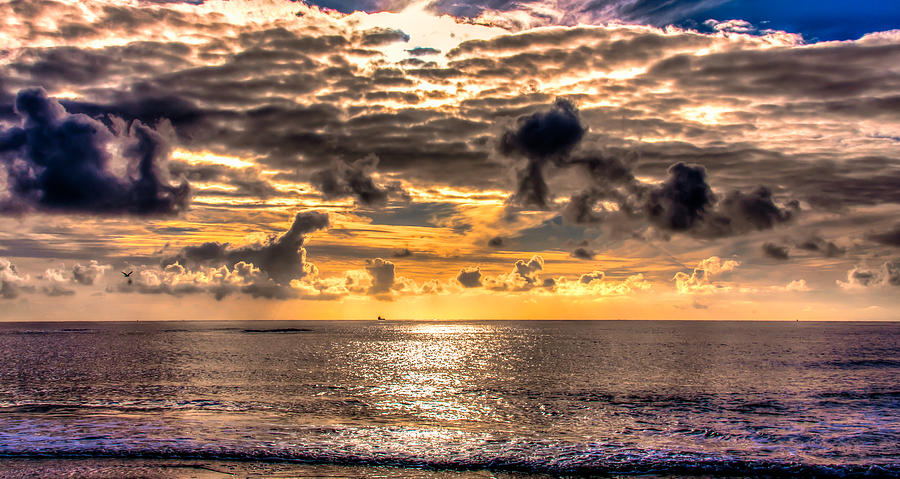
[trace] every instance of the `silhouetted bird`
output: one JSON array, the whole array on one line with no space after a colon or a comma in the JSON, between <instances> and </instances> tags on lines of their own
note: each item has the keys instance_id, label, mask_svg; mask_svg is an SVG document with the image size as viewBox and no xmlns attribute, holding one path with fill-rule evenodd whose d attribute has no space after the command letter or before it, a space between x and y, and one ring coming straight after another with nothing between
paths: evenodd
<instances>
[{"instance_id":1,"label":"silhouetted bird","mask_svg":"<svg viewBox=\"0 0 900 479\"><path fill-rule=\"evenodd\" d=\"M133 272L133 270L127 273L123 272L122 271L123 276L127 278L127 284L131 285L133 283L133 279L132 281L131 276Z\"/></svg>"}]
</instances>

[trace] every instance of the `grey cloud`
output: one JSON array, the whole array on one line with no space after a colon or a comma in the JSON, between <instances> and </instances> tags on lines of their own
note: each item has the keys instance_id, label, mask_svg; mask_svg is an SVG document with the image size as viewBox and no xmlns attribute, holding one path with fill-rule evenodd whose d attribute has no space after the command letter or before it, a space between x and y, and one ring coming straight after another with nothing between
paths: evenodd
<instances>
[{"instance_id":1,"label":"grey cloud","mask_svg":"<svg viewBox=\"0 0 900 479\"><path fill-rule=\"evenodd\" d=\"M597 158L571 160L569 164L585 166L593 183L587 190L573 194L561 212L566 219L577 224L602 222L615 214L635 217L644 214L648 221L663 231L685 232L704 237L719 237L772 228L778 224L790 221L798 207L795 202L784 207L776 205L768 188L760 187L748 194L734 189L719 202L707 180L707 173L703 166L677 162L669 167L666 179L660 185L648 185L636 180L628 165L620 160ZM617 211L597 210L595 205L602 200L612 201L619 206Z\"/></svg>"},{"instance_id":2,"label":"grey cloud","mask_svg":"<svg viewBox=\"0 0 900 479\"><path fill-rule=\"evenodd\" d=\"M149 125L155 124L162 120L167 120L175 127L176 131L186 136L204 121L206 114L192 102L176 96L159 92L149 92L145 94L126 93L117 93L114 101L107 103L99 103L83 101L65 100L59 102L71 113L80 113L95 118L119 117L127 121L136 120Z\"/></svg>"},{"instance_id":3,"label":"grey cloud","mask_svg":"<svg viewBox=\"0 0 900 479\"><path fill-rule=\"evenodd\" d=\"M865 235L866 239L888 246L900 247L900 223L894 225L893 229L882 232L873 232Z\"/></svg>"},{"instance_id":4,"label":"grey cloud","mask_svg":"<svg viewBox=\"0 0 900 479\"><path fill-rule=\"evenodd\" d=\"M183 247L176 255L164 259L161 265L166 266L177 263L183 266L201 265L214 267L219 266L231 267L240 262L251 264L259 269L276 284L284 286L289 285L291 280L303 278L309 273L312 266L305 260L305 252L301 247L304 241L304 235L327 227L329 223L328 214L313 211L297 213L290 229L278 237L270 237L264 244L233 248L228 243L209 242L194 246Z\"/></svg>"},{"instance_id":5,"label":"grey cloud","mask_svg":"<svg viewBox=\"0 0 900 479\"><path fill-rule=\"evenodd\" d=\"M371 176L378 164L378 158L373 154L353 162L337 161L331 167L317 171L310 178L311 182L323 195L327 199L354 196L364 206L383 205L390 195L403 197L407 195L399 185L394 184L383 187L377 186Z\"/></svg>"},{"instance_id":6,"label":"grey cloud","mask_svg":"<svg viewBox=\"0 0 900 479\"><path fill-rule=\"evenodd\" d=\"M580 283L585 284L589 284L593 281L602 281L605 276L604 272L600 271L594 271L590 273L582 274L579 279Z\"/></svg>"},{"instance_id":7,"label":"grey cloud","mask_svg":"<svg viewBox=\"0 0 900 479\"><path fill-rule=\"evenodd\" d=\"M772 51L754 50L732 51L703 56L684 54L673 56L657 63L648 73L648 78L674 80L681 89L707 89L734 94L768 97L787 95L797 98L829 99L867 94L874 95L895 91L900 81L900 75L879 69L881 73L873 74L872 67L884 61L892 61L900 55L900 45L865 45L857 43L832 44L827 48L784 49Z\"/></svg>"},{"instance_id":8,"label":"grey cloud","mask_svg":"<svg viewBox=\"0 0 900 479\"><path fill-rule=\"evenodd\" d=\"M35 74L58 67L78 85L91 81L91 65L106 63L98 72L120 77L121 92L99 87L81 91L88 100L62 102L70 112L138 118L147 124L170 117L184 146L257 155L262 167L282 171L276 179L306 181L310 172L328 168L336 161L352 162L371 153L378 154L380 171L415 181L498 189L507 187L509 164L491 154L497 127L519 116L529 117L551 99L540 91L543 80L566 73L603 72L657 65L632 79L596 80L585 85L609 96L616 107L582 107L578 114L581 124L592 126L576 147L602 159L620 163L625 174L660 178L668 167L679 162L703 165L719 198L684 233L702 237L715 237L774 227L796 217L792 208L780 205L782 198L797 198L824 210L900 202L900 181L895 158L815 148L796 146L797 152L780 152L762 142L752 143L757 121L825 119L833 122L862 116L890 121L900 79L882 66L896 63L896 45L822 44L812 48L777 48L760 51L745 42L726 43L697 33L576 27L538 30L460 44L447 67L426 62L379 68L370 79L352 64L332 60L358 45L362 38L278 29L227 34L205 46L147 42L128 48L104 48L67 56L66 50L35 49L6 71L7 85L40 84ZM575 193L563 212L566 220L583 224L617 220L602 206L607 201L621 206L618 214L642 228L646 223L645 201L653 187L630 178L614 181L610 172L617 164L595 161L594 165L547 162L544 168L519 167L523 195L531 203L552 203L553 194L573 194L556 190L551 174L559 170L589 172L591 186ZM403 86L420 77L465 87L471 77L487 77L522 78L522 83L483 90L460 104L459 114L414 108L381 110L376 106L335 107L346 98L417 100ZM198 20L173 11L144 12L134 7L103 10L101 23L128 30L138 30L144 25L185 24ZM672 114L702 102L725 104L739 110L722 125L698 124ZM264 197L271 192L260 183L239 185L237 175L225 175L222 180L239 188L233 195ZM775 177L768 196L754 192L762 170ZM682 141L641 142L622 138L679 137ZM645 91L672 82L672 91L659 95ZM192 69L195 55L215 65ZM693 55L696 50L715 46L717 54ZM329 96L311 97L320 87L330 90ZM635 153L634 161L615 148ZM70 80L47 77L57 85ZM670 231L658 217L657 228ZM594 154L598 144L605 154Z\"/></svg>"},{"instance_id":9,"label":"grey cloud","mask_svg":"<svg viewBox=\"0 0 900 479\"><path fill-rule=\"evenodd\" d=\"M146 269L134 272L133 281L123 282L108 290L124 293L161 294L176 296L195 294L211 294L217 301L231 295L241 293L257 298L274 299L287 299L299 297L299 293L288 285L277 284L260 272L254 265L240 261L230 266L222 266L210 268L201 272L193 271L178 263L169 264L159 270Z\"/></svg>"},{"instance_id":10,"label":"grey cloud","mask_svg":"<svg viewBox=\"0 0 900 479\"><path fill-rule=\"evenodd\" d=\"M482 274L479 268L466 268L460 271L456 278L459 283L466 288L474 288L482 286Z\"/></svg>"},{"instance_id":11,"label":"grey cloud","mask_svg":"<svg viewBox=\"0 0 900 479\"><path fill-rule=\"evenodd\" d=\"M441 53L441 50L433 48L427 47L419 47L415 48L406 50L410 55L415 56L419 56L436 55Z\"/></svg>"},{"instance_id":12,"label":"grey cloud","mask_svg":"<svg viewBox=\"0 0 900 479\"><path fill-rule=\"evenodd\" d=\"M847 283L838 283L845 286L878 287L900 286L900 261L896 260L892 261L884 262L879 269L873 269L862 266L857 266L848 272Z\"/></svg>"},{"instance_id":13,"label":"grey cloud","mask_svg":"<svg viewBox=\"0 0 900 479\"><path fill-rule=\"evenodd\" d=\"M517 260L514 266L514 271L517 276L528 284L534 284L539 279L538 277L543 270L544 262L542 257L538 256L534 256L529 261Z\"/></svg>"},{"instance_id":14,"label":"grey cloud","mask_svg":"<svg viewBox=\"0 0 900 479\"><path fill-rule=\"evenodd\" d=\"M728 219L730 227L736 231L761 230L770 229L779 223L783 223L791 220L795 210L799 208L795 203L791 203L785 209L774 204L771 191L765 187L759 187L749 194L736 190L727 194L718 207L719 215Z\"/></svg>"},{"instance_id":15,"label":"grey cloud","mask_svg":"<svg viewBox=\"0 0 900 479\"><path fill-rule=\"evenodd\" d=\"M803 250L822 253L825 257L835 257L840 256L846 253L846 248L838 246L838 245L819 236L813 235L807 239L796 244L796 247Z\"/></svg>"},{"instance_id":16,"label":"grey cloud","mask_svg":"<svg viewBox=\"0 0 900 479\"><path fill-rule=\"evenodd\" d=\"M775 244L770 242L767 242L762 245L762 250L764 254L768 257L779 260L785 260L789 259L789 255L788 248L785 246Z\"/></svg>"},{"instance_id":17,"label":"grey cloud","mask_svg":"<svg viewBox=\"0 0 900 479\"><path fill-rule=\"evenodd\" d=\"M87 265L75 264L72 270L72 281L78 284L85 285L93 285L97 278L101 276L111 266L103 265L92 259Z\"/></svg>"},{"instance_id":18,"label":"grey cloud","mask_svg":"<svg viewBox=\"0 0 900 479\"><path fill-rule=\"evenodd\" d=\"M366 265L366 270L372 281L371 287L369 288L368 293L376 296L388 294L394 288L395 282L395 266L392 262L379 258L367 260Z\"/></svg>"},{"instance_id":19,"label":"grey cloud","mask_svg":"<svg viewBox=\"0 0 900 479\"><path fill-rule=\"evenodd\" d=\"M364 46L369 47L377 46L399 42L408 42L410 39L409 35L400 30L379 27L363 31L359 42Z\"/></svg>"},{"instance_id":20,"label":"grey cloud","mask_svg":"<svg viewBox=\"0 0 900 479\"><path fill-rule=\"evenodd\" d=\"M593 250L583 247L579 247L571 252L571 256L578 259L589 260L593 260L595 253Z\"/></svg>"},{"instance_id":21,"label":"grey cloud","mask_svg":"<svg viewBox=\"0 0 900 479\"><path fill-rule=\"evenodd\" d=\"M259 168L233 168L221 165L211 165L207 164L191 165L178 161L173 161L169 163L169 171L174 175L183 177L192 182L210 182L223 183L235 187L235 191L218 189L214 190L207 188L203 190L203 194L214 194L218 196L243 196L256 197L264 199L286 195L272 186L269 182L261 177L261 172Z\"/></svg>"},{"instance_id":22,"label":"grey cloud","mask_svg":"<svg viewBox=\"0 0 900 479\"><path fill-rule=\"evenodd\" d=\"M707 182L705 167L680 161L669 166L667 178L658 186L649 186L635 179L630 161L625 161L622 153L571 158L570 154L581 140L587 128L583 127L577 111L571 103L558 99L550 111L519 117L517 130L505 132L499 145L504 154L520 153L530 159L525 169L520 171L518 187L510 202L521 206L545 209L549 207L551 192L544 175L545 166L551 162L561 168L580 167L593 182L588 189L572 195L562 211L565 218L577 224L602 222L611 213L605 210L597 211L595 206L602 201L612 201L618 205L617 213L634 216L642 214L653 224L664 231L689 232L698 236L725 236L755 230L767 229L790 220L796 205L787 210L774 204L770 189L761 186L749 194L736 190L728 193L720 203Z\"/></svg>"},{"instance_id":23,"label":"grey cloud","mask_svg":"<svg viewBox=\"0 0 900 479\"><path fill-rule=\"evenodd\" d=\"M485 276L480 277L483 285L490 290L499 291L528 291L545 284L541 277L544 266L544 261L542 257L538 255L534 255L530 260L517 260L515 263L511 272L506 274L501 274L495 277ZM467 270L471 271L471 267Z\"/></svg>"},{"instance_id":24,"label":"grey cloud","mask_svg":"<svg viewBox=\"0 0 900 479\"><path fill-rule=\"evenodd\" d=\"M504 238L500 237L501 236L497 236L492 238L488 241L488 246L494 248L498 248L503 246L504 244Z\"/></svg>"},{"instance_id":25,"label":"grey cloud","mask_svg":"<svg viewBox=\"0 0 900 479\"><path fill-rule=\"evenodd\" d=\"M402 249L396 250L390 255L395 258L404 258L413 256L413 252L408 248L404 248Z\"/></svg>"},{"instance_id":26,"label":"grey cloud","mask_svg":"<svg viewBox=\"0 0 900 479\"><path fill-rule=\"evenodd\" d=\"M41 288L41 292L46 295L51 297L66 296L71 296L75 294L74 290L56 282L51 282L49 285L45 285Z\"/></svg>"},{"instance_id":27,"label":"grey cloud","mask_svg":"<svg viewBox=\"0 0 900 479\"><path fill-rule=\"evenodd\" d=\"M14 299L24 292L33 292L35 289L26 276L20 275L17 271L15 265L5 258L0 258L0 297L7 299Z\"/></svg>"}]
</instances>

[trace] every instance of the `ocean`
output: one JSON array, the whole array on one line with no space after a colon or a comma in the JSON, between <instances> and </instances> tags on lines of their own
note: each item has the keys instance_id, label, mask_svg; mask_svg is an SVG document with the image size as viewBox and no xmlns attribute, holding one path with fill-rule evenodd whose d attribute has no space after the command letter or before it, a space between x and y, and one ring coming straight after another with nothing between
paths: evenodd
<instances>
[{"instance_id":1,"label":"ocean","mask_svg":"<svg viewBox=\"0 0 900 479\"><path fill-rule=\"evenodd\" d=\"M223 477L217 473L286 477L557 477L561 476L760 477L796 475L821 477L900 476L900 323L636 321L251 321L243 322L144 322L0 323L0 475L27 471L78 469L86 477L122 477L130 464L159 471L159 477Z\"/></svg>"}]
</instances>

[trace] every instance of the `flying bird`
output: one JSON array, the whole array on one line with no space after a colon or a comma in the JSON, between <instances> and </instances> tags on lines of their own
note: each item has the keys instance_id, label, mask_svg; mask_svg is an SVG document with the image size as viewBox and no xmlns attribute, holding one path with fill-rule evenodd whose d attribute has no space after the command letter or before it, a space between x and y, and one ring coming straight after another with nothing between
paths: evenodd
<instances>
[{"instance_id":1,"label":"flying bird","mask_svg":"<svg viewBox=\"0 0 900 479\"><path fill-rule=\"evenodd\" d=\"M123 271L122 273L124 277L128 279L127 283L130 285L134 282L133 281L131 278L131 276L133 272L133 270L126 273Z\"/></svg>"}]
</instances>

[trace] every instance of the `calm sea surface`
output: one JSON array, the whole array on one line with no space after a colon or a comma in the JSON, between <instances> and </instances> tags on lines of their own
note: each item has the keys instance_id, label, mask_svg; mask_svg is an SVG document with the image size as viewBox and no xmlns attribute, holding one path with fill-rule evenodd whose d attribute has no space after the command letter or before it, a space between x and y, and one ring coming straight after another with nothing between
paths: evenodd
<instances>
[{"instance_id":1,"label":"calm sea surface","mask_svg":"<svg viewBox=\"0 0 900 479\"><path fill-rule=\"evenodd\" d=\"M707 475L900 475L900 323L641 322L635 321L298 322L244 322L72 323L0 323L0 455L10 457L88 457L306 462L326 466L390 466L441 470L484 470L565 475L614 474Z\"/></svg>"}]
</instances>

